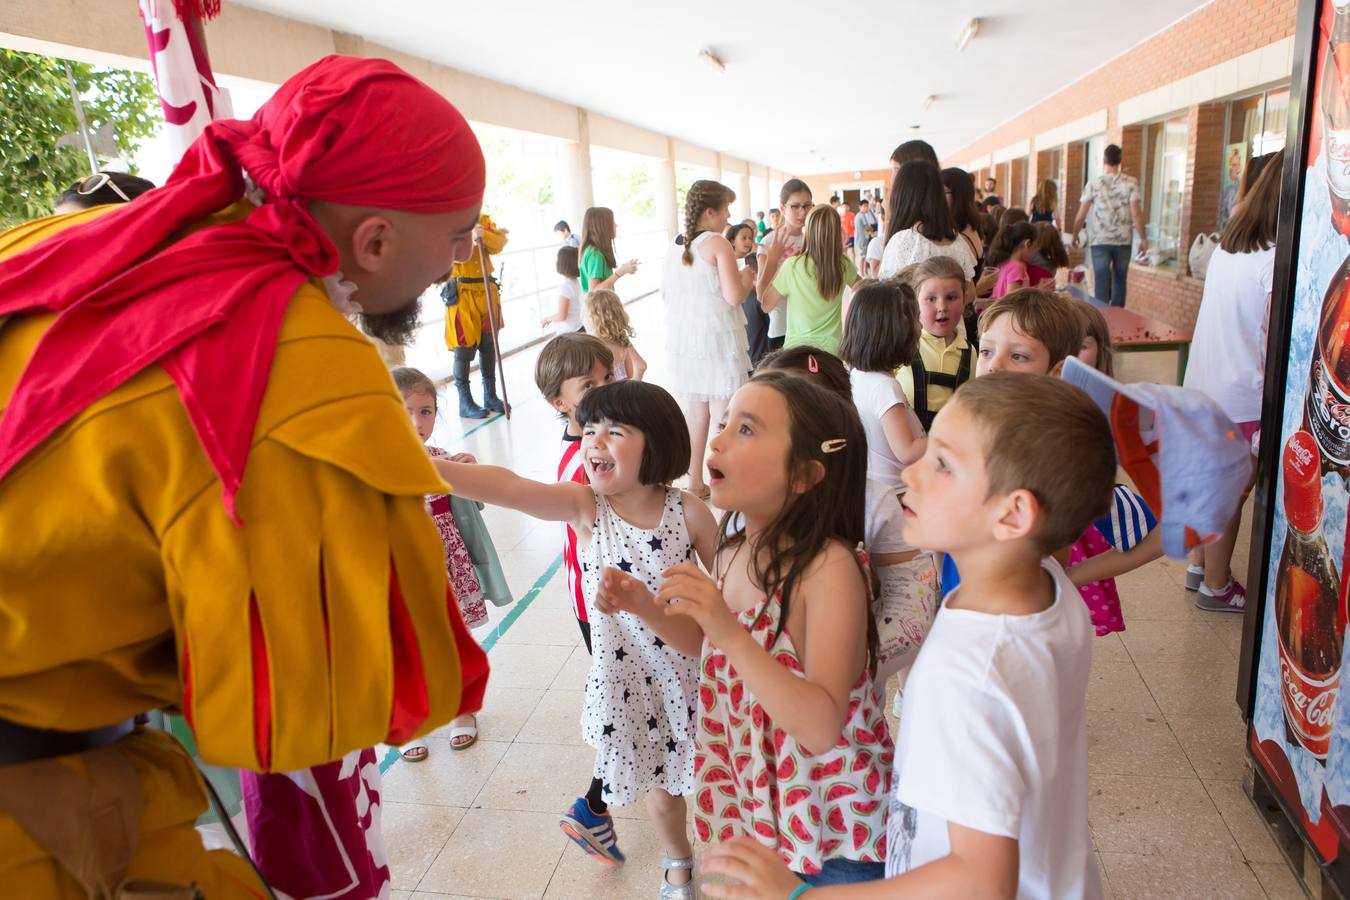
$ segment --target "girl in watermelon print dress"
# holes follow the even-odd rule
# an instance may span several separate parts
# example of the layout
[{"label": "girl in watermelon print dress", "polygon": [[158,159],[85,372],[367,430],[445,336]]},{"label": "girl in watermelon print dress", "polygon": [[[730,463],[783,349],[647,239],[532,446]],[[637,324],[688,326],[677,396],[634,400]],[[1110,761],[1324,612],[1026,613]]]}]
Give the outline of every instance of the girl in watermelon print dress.
[{"label": "girl in watermelon print dress", "polygon": [[884,878],[886,817],[893,743],[870,678],[876,630],[869,612],[871,576],[854,550],[863,540],[867,441],[854,407],[819,386],[783,372],[760,373],[734,395],[720,433],[711,441],[706,463],[715,507],[743,515],[744,527],[729,534],[724,520],[712,579],[688,563],[671,567],[654,597],[632,577],[611,569],[602,576],[596,609],[636,613],[673,646],[700,655],[694,826],[701,841],[718,841],[747,832],[778,852],[792,870],[813,886]]}]

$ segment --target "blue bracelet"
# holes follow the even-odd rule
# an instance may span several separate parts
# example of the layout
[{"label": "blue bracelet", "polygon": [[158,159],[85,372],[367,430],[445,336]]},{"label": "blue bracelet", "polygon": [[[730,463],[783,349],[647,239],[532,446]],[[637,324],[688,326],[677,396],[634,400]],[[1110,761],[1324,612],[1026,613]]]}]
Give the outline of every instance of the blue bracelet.
[{"label": "blue bracelet", "polygon": [[796,900],[805,892],[813,886],[809,884],[802,884],[790,894],[787,900]]}]

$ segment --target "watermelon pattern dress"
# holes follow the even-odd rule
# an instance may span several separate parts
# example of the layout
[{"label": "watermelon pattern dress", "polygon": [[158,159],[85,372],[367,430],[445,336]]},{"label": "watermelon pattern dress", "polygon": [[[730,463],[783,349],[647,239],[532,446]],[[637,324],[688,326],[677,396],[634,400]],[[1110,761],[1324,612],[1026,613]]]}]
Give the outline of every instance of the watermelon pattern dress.
[{"label": "watermelon pattern dress", "polygon": [[[701,842],[723,841],[740,832],[753,834],[766,846],[775,848],[794,873],[816,875],[826,860],[836,858],[865,862],[886,862],[886,821],[894,748],[887,724],[866,669],[851,690],[847,721],[838,743],[826,752],[813,756],[773,722],[724,655],[705,640],[701,657],[694,821]],[[759,606],[739,613],[738,620],[779,664],[804,677],[798,654],[785,628],[773,639],[781,614],[780,594],[776,592]]]}]

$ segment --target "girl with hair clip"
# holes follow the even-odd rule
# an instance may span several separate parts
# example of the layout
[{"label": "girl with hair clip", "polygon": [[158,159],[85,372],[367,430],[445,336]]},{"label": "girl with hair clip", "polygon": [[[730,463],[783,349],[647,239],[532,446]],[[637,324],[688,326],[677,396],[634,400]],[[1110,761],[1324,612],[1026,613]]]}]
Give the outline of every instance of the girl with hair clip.
[{"label": "girl with hair clip", "polygon": [[785,372],[763,372],[737,392],[706,459],[716,506],[743,517],[743,526],[729,535],[722,530],[712,577],[688,563],[669,568],[655,594],[632,576],[611,568],[602,575],[596,606],[600,612],[636,614],[666,641],[688,653],[701,653],[695,827],[701,841],[724,841],[744,831],[778,852],[789,867],[813,885],[875,880],[884,874],[886,819],[893,743],[872,682],[877,636],[870,611],[871,579],[867,563],[855,553],[865,534],[866,437],[851,403],[805,379]]},{"label": "girl with hair clip", "polygon": [[[664,573],[677,566],[711,565],[718,523],[699,499],[670,485],[685,470],[689,441],[676,401],[660,387],[632,380],[594,388],[582,398],[575,415],[583,430],[582,451],[590,484],[535,482],[501,468],[436,461],[437,468],[459,493],[547,520],[569,522],[582,542],[586,599],[598,612],[613,613],[598,593],[602,572],[623,572],[646,592],[656,591]],[[585,690],[582,723],[584,740],[597,750],[594,772],[605,804],[631,805],[642,797],[665,851],[660,896],[665,900],[693,900],[693,851],[688,838],[686,796],[693,792],[695,776],[695,727],[691,718],[697,705],[697,650],[667,642],[638,616],[593,613],[590,617],[594,652]],[[596,815],[587,796],[570,806],[560,823],[565,833],[590,855],[612,866],[624,863],[611,814]]]},{"label": "girl with hair clip", "polygon": [[634,380],[641,381],[648,366],[632,342],[635,332],[623,303],[615,292],[603,289],[590,291],[586,298],[586,309],[591,333],[601,340],[611,352],[614,360],[613,381]]},{"label": "girl with hair clip", "polygon": [[614,241],[617,235],[617,226],[612,209],[604,207],[591,207],[586,210],[583,219],[582,235],[579,250],[579,283],[583,294],[597,288],[612,289],[619,278],[636,272],[639,262],[635,259],[631,259],[621,265],[617,264],[614,247]]},{"label": "girl with hair clip", "polygon": [[931,163],[917,161],[906,164],[896,172],[891,191],[893,210],[887,226],[887,239],[880,270],[881,278],[889,278],[905,267],[935,255],[951,256],[961,264],[963,269],[973,280],[977,265],[977,258],[968,242],[959,237],[939,169]]},{"label": "girl with hair clip", "polygon": [[667,360],[672,374],[673,393],[684,402],[691,447],[688,463],[689,491],[705,500],[710,492],[703,479],[702,461],[711,422],[720,420],[729,399],[745,381],[750,370],[744,314],[740,306],[754,286],[755,271],[738,268],[732,245],[724,235],[735,193],[716,181],[700,180],[691,185],[685,200],[683,242],[670,246],[664,272],[662,292],[665,306]]},{"label": "girl with hair clip", "polygon": [[787,305],[787,328],[786,347],[802,344],[818,346],[832,353],[837,352],[842,335],[842,307],[844,288],[852,286],[859,278],[857,269],[845,254],[838,212],[828,205],[820,205],[811,210],[806,220],[803,251],[781,263],[781,245],[777,244],[770,248],[768,262],[778,270],[771,283],[760,295],[761,306],[767,313],[785,301]]}]

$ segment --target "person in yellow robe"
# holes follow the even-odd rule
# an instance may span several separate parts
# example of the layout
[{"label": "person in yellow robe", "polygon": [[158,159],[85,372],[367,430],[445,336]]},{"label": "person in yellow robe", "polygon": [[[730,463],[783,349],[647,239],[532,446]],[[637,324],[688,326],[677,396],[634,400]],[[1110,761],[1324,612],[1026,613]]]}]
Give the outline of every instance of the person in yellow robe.
[{"label": "person in yellow robe", "polygon": [[[498,341],[493,331],[487,305],[490,295],[497,328],[503,327],[500,288],[491,277],[493,270],[492,256],[501,253],[508,240],[508,229],[499,228],[488,215],[481,215],[474,240],[483,249],[487,267],[485,274],[477,247],[467,259],[455,264],[446,277],[441,296],[446,304],[445,335],[446,345],[454,354],[453,374],[459,400],[459,415],[463,418],[480,419],[506,410],[496,391],[496,365]],[[471,363],[478,356],[485,403],[479,407],[472,394],[469,379]]]},{"label": "person in yellow robe", "polygon": [[262,897],[264,885],[245,859],[205,848],[192,825],[207,804],[201,778],[183,747],[167,733],[137,725],[137,715],[155,709],[182,711],[204,762],[265,772],[317,766],[379,742],[401,743],[481,706],[487,659],[464,628],[445,570],[442,545],[422,497],[449,489],[435,473],[376,349],[351,323],[397,343],[416,321],[416,298],[449,263],[469,255],[484,184],[482,154],[465,120],[447,101],[388,61],[331,56],[288,80],[251,121],[213,121],[163,186],[129,203],[36,221],[0,235],[0,882],[4,895],[27,898],[144,897],[151,884],[177,886],[173,897]]}]

